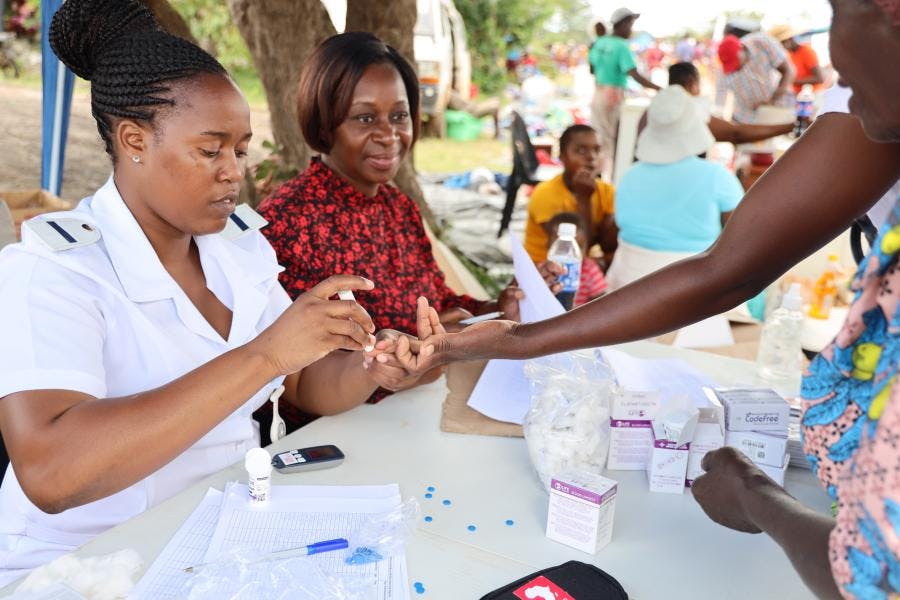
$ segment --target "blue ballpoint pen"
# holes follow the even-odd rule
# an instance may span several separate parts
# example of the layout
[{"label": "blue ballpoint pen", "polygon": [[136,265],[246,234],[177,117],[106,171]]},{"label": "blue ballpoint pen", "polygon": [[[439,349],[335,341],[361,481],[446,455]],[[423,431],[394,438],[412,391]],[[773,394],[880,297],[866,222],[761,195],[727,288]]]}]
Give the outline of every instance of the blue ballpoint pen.
[{"label": "blue ballpoint pen", "polygon": [[[277,560],[299,556],[304,556],[339,550],[345,549],[349,547],[348,539],[340,538],[317,542],[306,546],[269,553],[257,559],[251,561],[247,564]],[[190,573],[195,573],[199,570],[210,565],[212,563],[206,563],[185,568],[183,572]]]}]

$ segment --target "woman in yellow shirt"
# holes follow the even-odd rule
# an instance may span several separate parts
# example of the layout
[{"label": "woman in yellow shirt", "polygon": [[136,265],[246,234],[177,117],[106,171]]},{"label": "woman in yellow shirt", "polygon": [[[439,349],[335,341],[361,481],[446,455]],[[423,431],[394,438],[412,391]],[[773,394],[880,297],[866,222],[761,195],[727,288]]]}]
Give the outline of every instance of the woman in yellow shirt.
[{"label": "woman in yellow shirt", "polygon": [[536,186],[529,201],[525,235],[525,248],[532,260],[539,264],[547,259],[548,242],[553,232],[549,231],[549,222],[555,215],[565,212],[579,213],[589,226],[588,249],[598,244],[603,251],[603,269],[610,263],[616,248],[618,231],[614,218],[615,187],[598,178],[601,149],[599,138],[594,129],[586,125],[573,125],[565,130],[560,139],[560,156],[565,172]]}]

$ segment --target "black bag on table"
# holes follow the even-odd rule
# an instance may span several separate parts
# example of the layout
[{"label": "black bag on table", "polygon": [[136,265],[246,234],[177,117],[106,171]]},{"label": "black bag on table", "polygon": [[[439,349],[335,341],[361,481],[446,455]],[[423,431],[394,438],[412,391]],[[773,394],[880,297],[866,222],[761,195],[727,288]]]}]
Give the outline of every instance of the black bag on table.
[{"label": "black bag on table", "polygon": [[576,561],[570,561],[561,565],[541,570],[483,596],[482,600],[628,600],[628,595],[618,581],[611,576],[595,566]]}]

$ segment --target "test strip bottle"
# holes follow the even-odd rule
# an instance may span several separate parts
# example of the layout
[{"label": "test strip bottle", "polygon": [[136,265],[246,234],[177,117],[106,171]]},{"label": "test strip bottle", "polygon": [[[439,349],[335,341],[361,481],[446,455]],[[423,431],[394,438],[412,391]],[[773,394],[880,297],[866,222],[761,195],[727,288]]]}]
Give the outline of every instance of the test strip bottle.
[{"label": "test strip bottle", "polygon": [[272,470],[271,457],[266,449],[258,448],[253,448],[248,451],[245,456],[245,467],[248,473],[248,484],[250,500],[252,504],[264,504],[268,502],[271,491],[271,474]]}]

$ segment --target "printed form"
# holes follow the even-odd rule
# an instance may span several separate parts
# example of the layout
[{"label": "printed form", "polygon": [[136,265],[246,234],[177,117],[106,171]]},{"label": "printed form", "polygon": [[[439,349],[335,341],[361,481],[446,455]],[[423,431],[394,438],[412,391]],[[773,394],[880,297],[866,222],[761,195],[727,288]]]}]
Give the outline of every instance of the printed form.
[{"label": "printed form", "polygon": [[[369,519],[396,509],[402,502],[397,484],[381,486],[274,486],[269,503],[261,508],[249,504],[247,486],[230,483],[215,505],[215,518],[211,528],[203,515],[203,502],[172,540],[136,588],[134,598],[153,600],[179,597],[170,590],[181,590],[189,574],[182,573],[184,568],[214,561],[229,551],[245,549],[266,553],[296,548],[320,541],[342,537],[352,541],[350,550],[324,553],[310,557],[323,571],[338,576],[348,576],[357,581],[363,578],[369,581],[366,587],[377,591],[377,600],[408,600],[409,594],[405,554],[401,552],[383,560],[364,565],[346,565],[345,560],[352,552],[355,535]],[[195,541],[201,531],[206,537],[206,544],[199,555],[186,549],[189,540]],[[271,563],[259,563],[250,567],[264,573],[271,568]],[[227,594],[228,589],[207,591]],[[190,561],[185,559],[186,553],[191,555]]]}]

